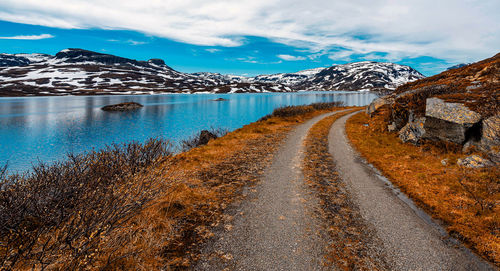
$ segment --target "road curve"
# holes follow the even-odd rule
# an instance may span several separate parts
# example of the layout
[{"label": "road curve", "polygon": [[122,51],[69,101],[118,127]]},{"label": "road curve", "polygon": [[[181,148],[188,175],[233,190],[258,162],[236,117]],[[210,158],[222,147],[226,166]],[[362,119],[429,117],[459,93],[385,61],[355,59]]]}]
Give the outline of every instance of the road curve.
[{"label": "road curve", "polygon": [[194,270],[323,270],[332,269],[323,264],[324,250],[329,239],[321,233],[321,222],[312,214],[315,204],[319,204],[318,200],[308,190],[303,181],[303,176],[300,168],[302,160],[303,142],[309,129],[318,121],[323,118],[347,110],[343,110],[318,116],[298,126],[290,132],[284,143],[278,150],[260,182],[250,194],[249,199],[244,201],[235,212],[234,220],[226,226],[223,232],[217,234],[217,240],[207,246],[202,252],[203,257],[194,268]]},{"label": "road curve", "polygon": [[345,121],[355,113],[352,113],[341,118],[334,123],[329,134],[329,148],[341,177],[347,184],[353,196],[355,202],[359,207],[364,220],[373,225],[383,243],[392,270],[495,270],[492,266],[460,245],[454,245],[435,224],[422,218],[411,203],[403,202],[387,184],[383,182],[377,174],[351,147],[345,133]]}]

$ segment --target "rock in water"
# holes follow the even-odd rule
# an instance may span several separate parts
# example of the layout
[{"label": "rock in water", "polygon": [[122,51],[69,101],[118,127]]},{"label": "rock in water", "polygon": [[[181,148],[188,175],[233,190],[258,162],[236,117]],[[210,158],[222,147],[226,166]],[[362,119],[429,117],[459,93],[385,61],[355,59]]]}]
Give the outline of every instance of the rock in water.
[{"label": "rock in water", "polygon": [[140,104],[133,102],[124,102],[126,103],[121,103],[112,105],[108,105],[101,108],[104,111],[124,111],[135,110],[140,108],[144,106]]}]

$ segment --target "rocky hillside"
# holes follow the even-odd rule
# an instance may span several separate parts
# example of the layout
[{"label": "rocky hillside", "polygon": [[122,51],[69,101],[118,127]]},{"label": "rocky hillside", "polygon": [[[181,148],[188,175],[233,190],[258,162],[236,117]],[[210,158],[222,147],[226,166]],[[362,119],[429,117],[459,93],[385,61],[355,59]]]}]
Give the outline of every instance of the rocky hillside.
[{"label": "rocky hillside", "polygon": [[500,164],[500,53],[491,58],[459,68],[448,70],[440,74],[401,86],[393,93],[374,101],[367,109],[367,113],[386,117],[388,131],[398,131],[402,141],[417,144],[425,140],[442,141],[463,145],[464,150],[474,147],[487,153],[492,161]]},{"label": "rocky hillside", "polygon": [[166,65],[162,59],[151,59],[147,61],[141,61],[79,49],[65,49],[54,56],[42,54],[0,54],[0,96],[53,95],[132,94],[171,93],[195,93],[199,92],[220,93],[263,92],[286,92],[304,90],[356,90],[382,88],[393,89],[397,86],[423,77],[420,73],[407,66],[403,66],[391,63],[363,62],[338,65],[328,68],[320,68],[302,71],[295,73],[287,73],[249,77],[202,72],[189,74],[177,71]]}]

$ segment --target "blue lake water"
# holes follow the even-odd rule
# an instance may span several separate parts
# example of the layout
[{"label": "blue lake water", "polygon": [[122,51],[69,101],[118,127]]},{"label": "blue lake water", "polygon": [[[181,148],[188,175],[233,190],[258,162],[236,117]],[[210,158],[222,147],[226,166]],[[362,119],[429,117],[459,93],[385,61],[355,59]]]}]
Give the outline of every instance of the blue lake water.
[{"label": "blue lake water", "polygon": [[[279,106],[308,104],[315,102],[343,101],[347,105],[363,106],[368,104],[377,96],[373,93],[365,92],[305,92],[301,93],[227,94],[216,95],[208,94],[191,95],[187,94],[145,95],[135,96],[81,96],[0,98],[0,166],[8,162],[10,172],[29,169],[36,161],[51,162],[63,159],[68,152],[81,153],[94,148],[101,148],[107,144],[127,142],[132,140],[143,141],[151,137],[164,137],[175,143],[200,131],[212,127],[233,130],[255,121]],[[128,112],[105,112],[99,109],[105,105],[120,103],[133,100],[144,105],[140,110]],[[221,97],[229,101],[212,101]]]}]

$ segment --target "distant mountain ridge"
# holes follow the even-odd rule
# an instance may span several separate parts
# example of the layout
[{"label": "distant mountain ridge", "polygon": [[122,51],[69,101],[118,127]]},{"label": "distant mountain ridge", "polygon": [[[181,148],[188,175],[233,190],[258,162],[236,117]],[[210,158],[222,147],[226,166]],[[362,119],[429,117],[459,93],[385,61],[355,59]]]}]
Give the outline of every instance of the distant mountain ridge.
[{"label": "distant mountain ridge", "polygon": [[147,61],[141,61],[80,49],[66,49],[58,52],[55,56],[43,54],[0,54],[0,96],[52,95],[84,95],[107,94],[143,94],[166,93],[232,93],[255,92],[285,92],[321,90],[356,90],[382,88],[393,89],[405,83],[425,77],[410,67],[392,63],[360,62],[306,70],[293,73],[284,73],[251,77],[204,72],[194,73],[185,73],[174,70],[161,59],[151,59]]}]

